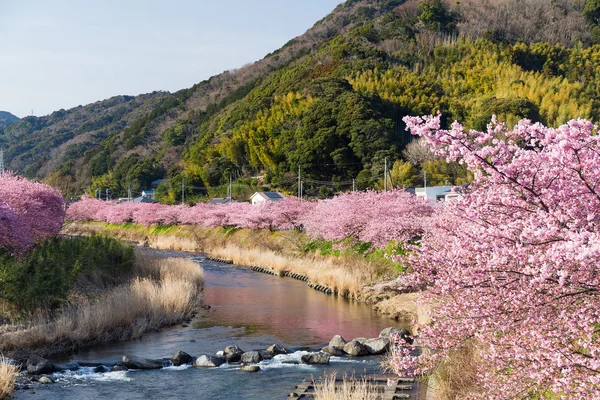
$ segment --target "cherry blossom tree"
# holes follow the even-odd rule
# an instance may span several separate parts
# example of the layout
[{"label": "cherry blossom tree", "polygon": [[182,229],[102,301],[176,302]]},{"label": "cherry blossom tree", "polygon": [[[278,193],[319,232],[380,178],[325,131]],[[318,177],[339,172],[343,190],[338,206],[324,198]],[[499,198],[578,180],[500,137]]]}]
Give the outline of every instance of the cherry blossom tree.
[{"label": "cherry blossom tree", "polygon": [[64,201],[60,193],[47,185],[31,181],[8,172],[0,175],[0,247],[8,250],[16,254],[24,252],[34,244],[57,235],[62,227],[65,213],[64,208]]},{"label": "cherry blossom tree", "polygon": [[420,341],[435,350],[416,358],[409,356],[406,349],[398,353],[393,365],[399,374],[409,370],[419,373],[431,370],[437,362],[468,341],[477,344],[485,368],[480,371],[481,392],[471,396],[488,399],[527,398],[530,394],[550,390],[567,398],[600,399],[600,174],[600,137],[596,135],[597,129],[590,121],[573,120],[555,130],[523,119],[511,131],[494,119],[485,132],[469,131],[456,122],[447,130],[440,128],[440,115],[427,117],[409,117],[404,120],[412,133],[426,139],[437,155],[466,164],[475,175],[475,182],[462,199],[450,203],[431,220],[411,261],[412,273],[401,278],[401,285],[425,288],[424,298],[432,306],[433,324],[421,328]]}]

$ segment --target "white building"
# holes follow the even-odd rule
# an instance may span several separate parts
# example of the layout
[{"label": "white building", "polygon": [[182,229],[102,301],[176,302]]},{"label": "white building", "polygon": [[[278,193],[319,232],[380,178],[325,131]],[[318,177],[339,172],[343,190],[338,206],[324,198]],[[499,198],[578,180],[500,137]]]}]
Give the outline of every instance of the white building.
[{"label": "white building", "polygon": [[250,199],[252,204],[255,205],[263,204],[267,202],[278,202],[283,200],[284,199],[282,195],[276,192],[256,192],[256,193],[252,195]]},{"label": "white building", "polygon": [[434,187],[420,188],[415,188],[415,195],[420,198],[427,199],[431,201],[445,201],[449,199],[459,197],[460,193],[453,191],[454,186],[432,186]]}]

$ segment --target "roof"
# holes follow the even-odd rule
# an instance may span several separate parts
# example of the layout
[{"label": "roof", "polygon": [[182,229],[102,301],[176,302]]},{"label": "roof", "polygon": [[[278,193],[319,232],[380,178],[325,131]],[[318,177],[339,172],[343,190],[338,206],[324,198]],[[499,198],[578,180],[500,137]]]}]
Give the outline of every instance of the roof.
[{"label": "roof", "polygon": [[213,198],[207,203],[210,204],[214,205],[227,204],[233,202],[234,202],[234,200],[230,198]]},{"label": "roof", "polygon": [[158,203],[158,201],[152,199],[144,196],[141,196],[134,199],[133,198],[133,202],[140,203]]},{"label": "roof", "polygon": [[142,193],[147,194],[155,194],[156,191],[153,189],[145,189],[147,190],[143,190]]},{"label": "roof", "polygon": [[250,197],[253,198],[258,195],[266,199],[275,200],[279,200],[283,199],[283,196],[280,194],[276,192],[256,192]]}]

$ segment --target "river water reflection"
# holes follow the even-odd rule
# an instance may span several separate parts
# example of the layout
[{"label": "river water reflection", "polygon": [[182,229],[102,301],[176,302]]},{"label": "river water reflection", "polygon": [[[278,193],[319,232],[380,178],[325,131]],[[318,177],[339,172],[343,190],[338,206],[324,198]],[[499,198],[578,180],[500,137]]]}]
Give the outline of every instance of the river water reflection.
[{"label": "river water reflection", "polygon": [[[243,350],[263,349],[277,342],[296,350],[304,346],[322,346],[338,333],[347,339],[358,337],[377,337],[381,330],[389,326],[398,326],[394,322],[375,313],[369,306],[321,293],[307,287],[305,282],[258,273],[240,267],[207,261],[204,257],[198,256],[193,258],[201,263],[205,272],[205,303],[211,306],[210,310],[201,313],[186,327],[178,326],[144,336],[141,340],[114,344],[82,351],[69,357],[54,361],[65,363],[75,361],[116,362],[126,353],[151,358],[169,357],[177,351],[182,350],[194,355],[214,353],[229,345],[239,345]],[[17,391],[17,398],[42,398],[71,399],[94,398],[129,399],[137,398],[252,399],[284,398],[301,380],[336,370],[348,374],[379,371],[379,360],[374,357],[359,359],[334,359],[329,367],[298,366],[273,362],[264,364],[261,372],[257,374],[244,373],[232,365],[211,370],[185,369],[167,369],[156,371],[137,371],[102,374],[96,374],[85,370],[71,376],[56,376],[59,380],[58,384],[36,387],[34,395],[28,391]],[[299,358],[300,352],[290,358]]]}]

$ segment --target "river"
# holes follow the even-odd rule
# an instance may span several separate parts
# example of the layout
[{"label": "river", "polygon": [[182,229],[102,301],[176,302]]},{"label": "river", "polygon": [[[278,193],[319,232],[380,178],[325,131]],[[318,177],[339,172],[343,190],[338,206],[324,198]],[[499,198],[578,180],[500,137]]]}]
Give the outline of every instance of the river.
[{"label": "river", "polygon": [[[236,365],[225,365],[212,369],[198,369],[187,366],[163,368],[159,370],[94,373],[91,367],[74,372],[54,374],[55,383],[50,385],[38,385],[29,390],[16,391],[15,399],[165,399],[169,398],[192,399],[284,399],[301,381],[337,371],[339,375],[356,375],[380,372],[380,357],[370,357],[353,359],[332,357],[330,365],[325,367],[286,364],[285,361],[298,360],[305,351],[302,347],[321,348],[337,333],[348,340],[357,337],[376,337],[383,328],[399,325],[386,318],[378,315],[369,306],[334,296],[329,296],[307,287],[305,282],[253,272],[245,268],[209,261],[201,256],[193,256],[205,269],[205,303],[211,306],[210,310],[199,313],[189,326],[180,325],[145,335],[141,340],[113,344],[81,351],[68,357],[52,360],[59,363],[82,362],[113,363],[120,360],[125,353],[150,358],[169,358],[180,349],[192,355],[212,354],[230,345],[239,345],[243,350],[265,349],[276,342],[294,350],[292,354],[261,362],[259,374],[241,371]],[[190,257],[180,252],[171,255]]]}]

